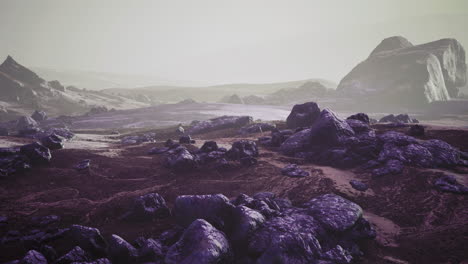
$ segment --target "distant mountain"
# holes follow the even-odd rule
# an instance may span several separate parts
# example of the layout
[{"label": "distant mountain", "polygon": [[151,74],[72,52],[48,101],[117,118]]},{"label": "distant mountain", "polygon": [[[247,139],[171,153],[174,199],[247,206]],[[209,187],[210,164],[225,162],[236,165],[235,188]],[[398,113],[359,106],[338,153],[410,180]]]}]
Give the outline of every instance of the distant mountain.
[{"label": "distant mountain", "polygon": [[50,115],[66,115],[83,113],[97,106],[104,106],[108,108],[124,109],[148,106],[149,104],[126,98],[107,94],[97,91],[90,91],[73,87],[65,87],[58,81],[46,81],[34,72],[18,63],[9,55],[6,60],[0,65],[0,106],[1,110],[0,119],[7,119],[22,114],[29,114],[36,110],[44,110]]},{"label": "distant mountain", "polygon": [[189,98],[193,99],[200,102],[217,102],[225,99],[234,94],[240,97],[257,96],[264,97],[283,89],[290,89],[297,88],[308,82],[317,82],[330,89],[336,89],[336,84],[331,81],[320,79],[308,79],[304,80],[285,82],[258,84],[241,83],[199,87],[195,86],[153,86],[138,88],[118,88],[104,89],[103,92],[114,95],[126,96],[132,98],[140,95],[144,95],[150,98],[154,101],[167,102],[177,102]]}]

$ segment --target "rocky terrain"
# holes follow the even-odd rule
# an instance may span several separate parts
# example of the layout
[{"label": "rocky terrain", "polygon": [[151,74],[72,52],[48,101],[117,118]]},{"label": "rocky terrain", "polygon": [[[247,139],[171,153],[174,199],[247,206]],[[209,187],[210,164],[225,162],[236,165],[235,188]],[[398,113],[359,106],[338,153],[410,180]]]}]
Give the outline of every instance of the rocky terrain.
[{"label": "rocky terrain", "polygon": [[375,120],[362,112],[343,119],[331,110],[310,102],[294,106],[285,119],[274,122],[255,122],[251,116],[225,116],[167,128],[127,130],[122,134],[106,129],[70,130],[65,127],[59,128],[41,112],[19,119],[10,136],[1,136],[0,235],[0,261],[12,263],[328,263],[461,263],[468,260],[466,248],[468,220],[467,216],[468,130],[459,128],[451,129],[425,124],[408,115],[391,115]]},{"label": "rocky terrain", "polygon": [[115,96],[96,91],[89,91],[72,86],[65,87],[58,80],[50,81],[46,81],[32,71],[15,61],[12,57],[8,56],[4,62],[0,65],[0,121],[9,120],[33,111],[38,110],[46,111],[51,115],[57,116],[61,115],[80,114],[90,111],[93,107],[102,107],[120,109],[139,108],[150,105],[149,104],[119,96]]}]

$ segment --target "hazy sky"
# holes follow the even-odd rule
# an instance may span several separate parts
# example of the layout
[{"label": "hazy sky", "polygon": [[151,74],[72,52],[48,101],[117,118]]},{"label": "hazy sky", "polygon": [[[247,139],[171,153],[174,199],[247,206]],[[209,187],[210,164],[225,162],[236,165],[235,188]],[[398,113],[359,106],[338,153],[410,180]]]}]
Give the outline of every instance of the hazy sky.
[{"label": "hazy sky", "polygon": [[163,79],[193,81],[199,83],[270,82],[312,78],[326,78],[338,82],[355,64],[364,59],[383,38],[394,35],[403,35],[415,44],[445,37],[455,37],[468,47],[468,0],[359,0],[324,1],[302,0],[266,1],[248,0],[169,0],[165,1],[153,0],[97,0],[93,1],[85,0],[68,1],[62,0],[0,0],[0,59],[10,54],[24,65],[48,67],[56,69],[74,69],[95,71],[153,75]]}]

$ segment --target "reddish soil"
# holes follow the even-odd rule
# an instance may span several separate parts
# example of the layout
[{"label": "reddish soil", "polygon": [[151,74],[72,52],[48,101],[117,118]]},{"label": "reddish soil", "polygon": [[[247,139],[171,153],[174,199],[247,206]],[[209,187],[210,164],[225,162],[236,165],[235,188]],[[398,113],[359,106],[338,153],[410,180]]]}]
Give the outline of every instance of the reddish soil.
[{"label": "reddish soil", "polygon": [[[151,192],[157,192],[165,198],[171,208],[176,196],[184,194],[199,194],[222,193],[229,197],[234,197],[241,193],[252,194],[262,191],[271,191],[282,197],[290,198],[294,204],[299,204],[323,193],[336,193],[356,202],[363,207],[366,216],[378,230],[377,239],[364,245],[365,256],[358,263],[458,263],[468,260],[468,196],[437,192],[431,184],[437,176],[448,172],[407,167],[403,174],[375,179],[368,173],[357,169],[348,171],[314,165],[281,155],[273,150],[260,147],[260,157],[258,166],[246,168],[239,167],[222,173],[203,169],[183,174],[174,173],[163,166],[163,156],[150,156],[146,154],[151,147],[160,146],[164,143],[145,144],[136,146],[123,146],[115,143],[106,136],[80,135],[62,150],[54,151],[50,166],[32,168],[30,172],[0,181],[0,214],[10,218],[8,229],[20,230],[29,225],[31,216],[55,214],[62,217],[61,225],[80,224],[98,227],[106,236],[115,233],[130,241],[139,236],[156,237],[174,224],[172,219],[136,224],[128,223],[118,219],[129,208],[134,197]],[[468,131],[430,128],[426,138],[440,138],[464,150],[468,150]],[[234,130],[224,130],[196,136],[197,141],[213,140],[226,145],[239,138]],[[289,162],[295,162],[311,172],[311,176],[301,179],[284,177],[279,170]],[[365,192],[355,191],[347,182],[355,178],[369,184],[370,189]],[[82,159],[92,159],[90,172],[80,173],[72,167]],[[13,249],[0,253],[0,261],[10,260],[24,249]],[[465,168],[449,172],[455,174],[460,181],[466,183],[468,172]],[[170,130],[157,131],[161,142],[169,137],[177,138]],[[1,143],[12,142],[25,143],[24,140],[3,137]],[[261,135],[257,134],[249,137],[255,139]],[[59,250],[66,245],[55,245]]]}]

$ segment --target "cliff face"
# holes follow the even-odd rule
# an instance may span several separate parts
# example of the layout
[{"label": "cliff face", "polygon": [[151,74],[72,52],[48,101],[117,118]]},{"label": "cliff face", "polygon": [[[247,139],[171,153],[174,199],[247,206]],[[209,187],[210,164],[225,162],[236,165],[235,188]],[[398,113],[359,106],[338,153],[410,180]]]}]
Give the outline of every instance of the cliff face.
[{"label": "cliff face", "polygon": [[347,96],[365,99],[365,98],[388,104],[405,105],[422,105],[436,101],[445,101],[458,96],[458,88],[466,84],[466,66],[464,49],[456,39],[444,39],[420,45],[414,46],[408,41],[401,37],[393,37],[384,40],[378,45],[367,59],[359,64],[347,75],[341,81],[337,89],[338,93]]}]

